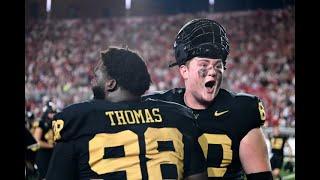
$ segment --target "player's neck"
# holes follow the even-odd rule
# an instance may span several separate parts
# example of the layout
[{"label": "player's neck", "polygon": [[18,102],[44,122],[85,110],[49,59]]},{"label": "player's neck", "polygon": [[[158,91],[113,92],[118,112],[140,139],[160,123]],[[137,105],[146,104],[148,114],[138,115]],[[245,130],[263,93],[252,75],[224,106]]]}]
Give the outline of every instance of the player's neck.
[{"label": "player's neck", "polygon": [[116,102],[133,101],[137,101],[141,99],[139,96],[134,95],[127,91],[123,90],[121,90],[113,92],[113,94],[107,99],[112,102]]},{"label": "player's neck", "polygon": [[184,95],[184,103],[189,107],[193,109],[199,110],[206,109],[208,106],[209,108],[210,103],[200,102],[189,92],[187,90]]}]

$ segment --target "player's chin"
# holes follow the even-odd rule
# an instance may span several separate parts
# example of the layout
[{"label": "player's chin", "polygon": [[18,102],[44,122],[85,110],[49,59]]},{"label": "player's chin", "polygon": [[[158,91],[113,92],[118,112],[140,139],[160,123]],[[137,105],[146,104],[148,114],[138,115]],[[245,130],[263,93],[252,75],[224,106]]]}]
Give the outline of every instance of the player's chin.
[{"label": "player's chin", "polygon": [[205,101],[208,102],[208,103],[212,101],[213,101],[214,97],[214,91],[208,91],[210,92],[206,91],[205,91],[202,98],[204,102]]}]

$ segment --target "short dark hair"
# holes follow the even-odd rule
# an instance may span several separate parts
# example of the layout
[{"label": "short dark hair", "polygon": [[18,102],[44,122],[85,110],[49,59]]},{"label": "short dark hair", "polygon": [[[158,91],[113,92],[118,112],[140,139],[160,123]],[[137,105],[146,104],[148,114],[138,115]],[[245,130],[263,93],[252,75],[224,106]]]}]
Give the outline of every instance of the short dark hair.
[{"label": "short dark hair", "polygon": [[114,47],[110,47],[106,50],[101,52],[101,59],[106,71],[102,71],[117,81],[117,84],[125,89],[134,95],[141,96],[149,89],[151,82],[150,74],[148,72],[146,64],[138,53],[131,50],[122,48]]}]

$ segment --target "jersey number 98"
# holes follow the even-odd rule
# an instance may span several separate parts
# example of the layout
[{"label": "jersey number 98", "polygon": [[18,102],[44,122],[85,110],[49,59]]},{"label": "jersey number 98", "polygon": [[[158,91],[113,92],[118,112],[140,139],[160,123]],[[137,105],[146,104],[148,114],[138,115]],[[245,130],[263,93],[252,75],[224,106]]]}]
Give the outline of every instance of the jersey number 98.
[{"label": "jersey number 98", "polygon": [[[127,179],[142,179],[142,173],[141,171],[139,155],[141,155],[141,148],[139,145],[139,139],[137,134],[130,130],[127,130],[116,133],[104,133],[96,134],[89,142],[89,165],[93,171],[100,175],[120,171],[126,171]],[[182,160],[184,156],[183,145],[182,141],[183,135],[175,128],[152,128],[148,127],[144,134],[145,148],[146,150],[145,157],[149,159],[146,164],[148,175],[148,179],[162,179],[160,164],[174,164],[177,168],[178,179],[181,179],[183,175],[183,164]],[[109,158],[105,158],[105,148],[119,147],[122,146],[124,150],[124,155],[121,157]],[[159,151],[158,144],[159,141],[172,141],[174,146],[174,151]]]}]

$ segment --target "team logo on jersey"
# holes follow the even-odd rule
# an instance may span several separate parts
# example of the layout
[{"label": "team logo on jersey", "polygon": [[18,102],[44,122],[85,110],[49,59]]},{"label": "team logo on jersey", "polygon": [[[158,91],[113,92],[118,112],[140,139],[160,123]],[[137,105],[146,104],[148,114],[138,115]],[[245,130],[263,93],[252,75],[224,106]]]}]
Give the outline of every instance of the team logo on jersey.
[{"label": "team logo on jersey", "polygon": [[230,111],[228,110],[224,111],[221,112],[215,111],[214,116],[216,116],[217,117],[222,115]]}]

